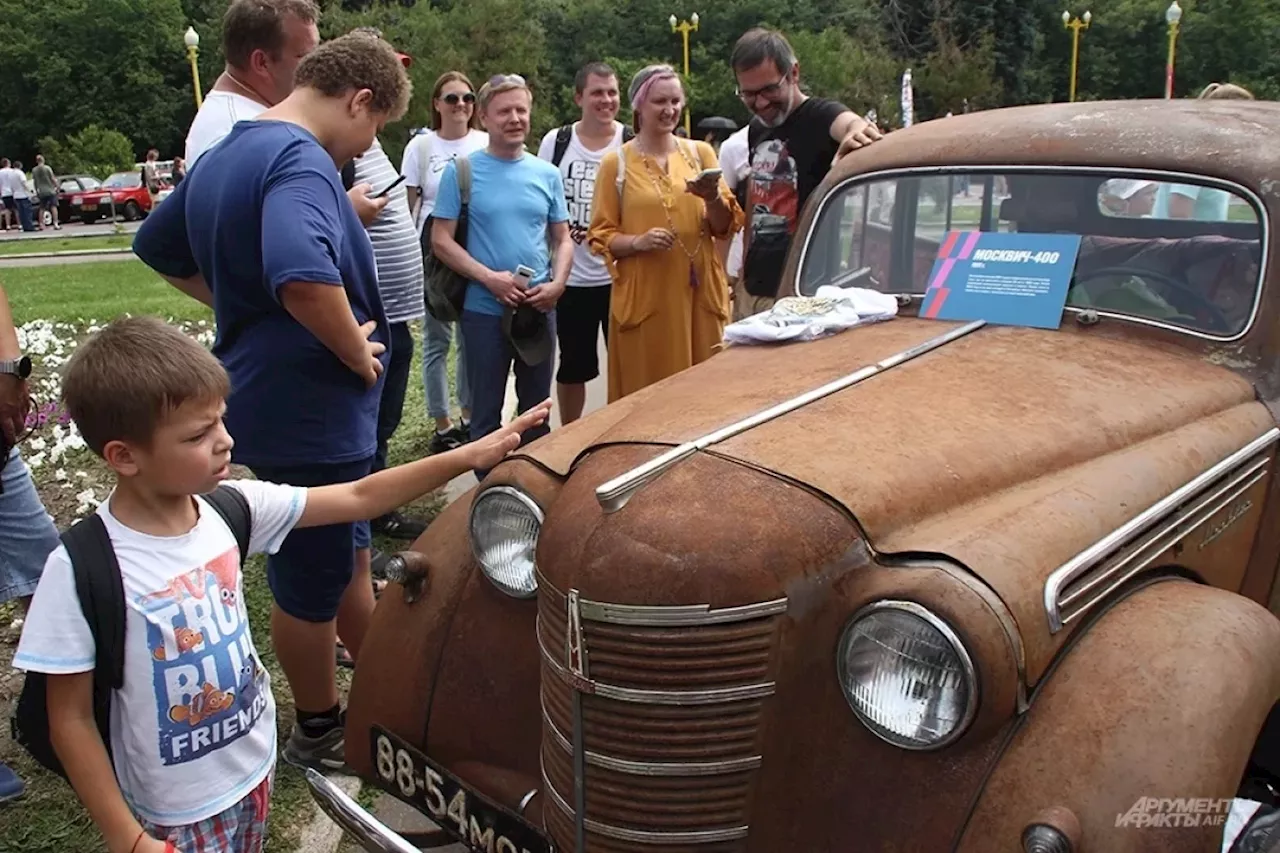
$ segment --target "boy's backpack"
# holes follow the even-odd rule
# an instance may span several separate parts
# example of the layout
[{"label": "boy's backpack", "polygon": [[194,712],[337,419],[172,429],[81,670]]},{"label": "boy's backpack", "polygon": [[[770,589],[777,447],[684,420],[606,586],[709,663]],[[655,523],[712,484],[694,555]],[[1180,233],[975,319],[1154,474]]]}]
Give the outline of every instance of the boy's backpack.
[{"label": "boy's backpack", "polygon": [[[96,725],[109,757],[111,752],[110,723],[111,692],[123,686],[126,612],[122,579],[116,556],[101,516],[95,512],[66,530],[61,537],[72,565],[78,599],[95,644],[96,660],[93,675],[93,708]],[[47,675],[29,671],[10,722],[12,737],[41,765],[66,779],[67,775],[51,743],[47,706]],[[204,497],[230,528],[239,548],[242,566],[248,552],[251,522],[248,503],[240,490],[221,484],[215,491]]]},{"label": "boy's backpack", "polygon": [[[424,224],[421,239],[424,263],[426,308],[433,318],[442,322],[454,322],[461,318],[468,282],[466,277],[453,270],[433,253],[431,243],[431,231],[434,217],[428,216]],[[459,156],[454,161],[461,203],[454,238],[461,247],[466,248],[471,186],[471,160],[465,156]]]},{"label": "boy's backpack", "polygon": [[[564,156],[571,141],[574,123],[571,123],[558,128],[551,162],[558,167]],[[635,133],[631,126],[623,125],[622,140],[624,144],[632,139]]]}]

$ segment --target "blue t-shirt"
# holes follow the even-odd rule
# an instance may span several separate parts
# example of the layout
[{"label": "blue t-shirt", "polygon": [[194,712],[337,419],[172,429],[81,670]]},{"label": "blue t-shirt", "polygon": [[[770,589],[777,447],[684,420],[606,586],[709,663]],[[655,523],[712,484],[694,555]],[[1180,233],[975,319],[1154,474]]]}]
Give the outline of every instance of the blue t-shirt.
[{"label": "blue t-shirt", "polygon": [[[536,271],[530,283],[535,286],[551,278],[547,224],[567,222],[568,216],[561,173],[557,167],[526,152],[515,160],[505,160],[480,150],[471,155],[472,176],[466,249],[475,260],[493,270],[514,272],[521,263]],[[462,211],[455,164],[450,162],[441,177],[433,214],[437,219],[456,220]],[[472,280],[467,290],[464,310],[498,317],[503,314],[504,308],[484,285]]]},{"label": "blue t-shirt", "polygon": [[385,343],[384,368],[390,356],[390,333],[378,288],[372,245],[343,189],[336,165],[312,134],[295,124],[262,120],[238,123],[220,144],[203,155],[171,197],[155,208],[135,236],[134,252],[161,274],[182,278],[202,273],[212,292],[217,330],[213,351],[225,366],[232,381],[225,424],[235,440],[234,461],[251,466],[340,463],[374,456],[381,381],[372,389],[280,304],[280,288],[291,282],[310,282],[344,288],[357,323],[378,322],[372,339]]}]

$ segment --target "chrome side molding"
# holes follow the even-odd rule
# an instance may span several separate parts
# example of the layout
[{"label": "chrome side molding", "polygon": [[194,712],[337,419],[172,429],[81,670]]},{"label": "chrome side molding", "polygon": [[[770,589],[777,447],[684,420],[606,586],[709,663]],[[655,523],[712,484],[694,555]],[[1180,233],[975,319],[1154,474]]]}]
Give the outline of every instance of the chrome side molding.
[{"label": "chrome side molding", "polygon": [[755,619],[785,613],[789,601],[784,597],[775,600],[713,610],[709,604],[676,606],[651,606],[631,605],[597,602],[579,598],[577,604],[582,619],[595,622],[634,626],[655,626],[659,627],[715,625]]},{"label": "chrome side molding", "polygon": [[[1235,471],[1280,440],[1280,429],[1274,428],[1205,471],[1065,563],[1050,575],[1044,587],[1044,604],[1051,634],[1056,634],[1069,622],[1079,617],[1110,592],[1146,567],[1166,549],[1236,499],[1269,473],[1269,462],[1265,459],[1256,460],[1239,471]],[[1096,577],[1090,578],[1073,589],[1068,588],[1122,549],[1120,558]]]},{"label": "chrome side molding", "polygon": [[680,461],[703,449],[726,440],[866,380],[876,375],[950,343],[985,326],[987,321],[976,320],[925,341],[834,381],[672,449],[596,488],[597,500],[606,513],[613,513],[623,508],[636,491]]}]

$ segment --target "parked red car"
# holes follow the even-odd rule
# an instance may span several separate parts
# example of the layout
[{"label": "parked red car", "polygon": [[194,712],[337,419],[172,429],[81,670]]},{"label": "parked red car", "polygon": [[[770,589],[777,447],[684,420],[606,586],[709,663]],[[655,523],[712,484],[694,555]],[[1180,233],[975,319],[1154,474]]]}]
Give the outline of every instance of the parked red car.
[{"label": "parked red car", "polygon": [[99,189],[73,198],[71,207],[79,212],[82,223],[92,224],[100,218],[112,216],[112,206],[114,202],[115,215],[122,216],[127,221],[135,221],[150,212],[153,204],[150,195],[143,185],[141,172],[116,172],[105,180]]}]

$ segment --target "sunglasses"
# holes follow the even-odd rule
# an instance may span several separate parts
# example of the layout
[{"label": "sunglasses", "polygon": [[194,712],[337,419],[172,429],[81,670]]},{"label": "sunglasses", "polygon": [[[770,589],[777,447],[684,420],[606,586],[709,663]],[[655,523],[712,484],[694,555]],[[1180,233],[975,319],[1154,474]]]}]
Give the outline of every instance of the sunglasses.
[{"label": "sunglasses", "polygon": [[467,92],[460,95],[457,93],[451,93],[441,96],[440,100],[451,106],[456,106],[460,101],[469,104],[473,104],[477,98],[473,92]]},{"label": "sunglasses", "polygon": [[493,76],[489,79],[488,84],[491,88],[508,83],[513,83],[520,86],[527,86],[525,78],[516,74],[501,74]]}]

